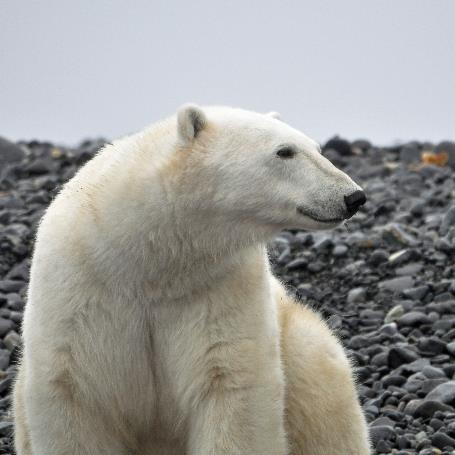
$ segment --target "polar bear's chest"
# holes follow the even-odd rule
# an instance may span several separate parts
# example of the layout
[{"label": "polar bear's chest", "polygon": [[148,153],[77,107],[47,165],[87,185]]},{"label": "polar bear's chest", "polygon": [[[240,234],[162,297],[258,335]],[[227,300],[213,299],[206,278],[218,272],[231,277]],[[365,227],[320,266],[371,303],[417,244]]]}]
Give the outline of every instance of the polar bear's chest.
[{"label": "polar bear's chest", "polygon": [[162,418],[175,423],[175,415],[188,412],[201,397],[207,394],[211,387],[239,387],[243,384],[251,385],[260,371],[279,364],[279,339],[275,303],[271,295],[268,272],[256,270],[254,274],[239,280],[235,278],[227,280],[220,286],[208,293],[197,296],[191,301],[174,302],[168,305],[159,305],[154,313],[154,323],[155,331],[153,336],[156,359],[155,374],[160,409],[159,413]]}]

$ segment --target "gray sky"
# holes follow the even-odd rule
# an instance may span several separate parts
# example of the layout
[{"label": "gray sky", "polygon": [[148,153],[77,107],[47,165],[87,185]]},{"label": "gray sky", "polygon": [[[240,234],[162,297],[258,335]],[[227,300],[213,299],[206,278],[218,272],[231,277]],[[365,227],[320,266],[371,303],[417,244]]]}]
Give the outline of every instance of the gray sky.
[{"label": "gray sky", "polygon": [[232,1],[78,0],[0,0],[0,135],[13,139],[37,138],[72,144],[86,137],[101,136],[113,138],[139,129],[175,111],[180,104],[190,101],[206,104],[224,104],[262,111],[278,110],[285,120],[321,142],[336,133],[349,138],[365,137],[381,144],[410,139],[430,140],[455,139],[455,0],[320,0],[306,1],[236,0]]}]

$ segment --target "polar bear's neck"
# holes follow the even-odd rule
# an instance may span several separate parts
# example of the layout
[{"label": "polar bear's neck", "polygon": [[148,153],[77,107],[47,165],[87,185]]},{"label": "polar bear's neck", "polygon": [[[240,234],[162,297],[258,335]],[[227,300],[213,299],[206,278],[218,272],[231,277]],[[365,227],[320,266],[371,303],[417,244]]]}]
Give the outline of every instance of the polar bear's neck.
[{"label": "polar bear's neck", "polygon": [[166,290],[170,296],[183,296],[205,286],[216,286],[216,282],[233,273],[237,273],[241,267],[268,267],[265,249],[266,234],[258,229],[220,216],[207,216],[194,209],[182,195],[172,189],[172,184],[156,175],[156,161],[166,162],[165,144],[158,152],[158,160],[150,160],[150,152],[145,151],[140,139],[132,137],[116,144],[93,159],[68,186],[71,196],[80,200],[78,220],[80,227],[77,231],[82,241],[89,244],[94,267],[113,283],[130,283],[135,287],[147,286],[153,294],[153,289]]},{"label": "polar bear's neck", "polygon": [[127,269],[132,271],[139,287],[144,283],[152,290],[166,291],[168,295],[177,297],[200,291],[205,288],[216,287],[218,282],[241,269],[262,268],[266,267],[267,261],[265,245],[261,238],[256,238],[252,235],[253,231],[245,232],[233,223],[229,225],[221,220],[205,219],[199,215],[180,212],[180,217],[172,210],[164,210],[162,206],[162,211],[156,211],[155,223],[147,221],[132,223],[129,236],[120,243],[115,239],[117,257],[130,264]]}]

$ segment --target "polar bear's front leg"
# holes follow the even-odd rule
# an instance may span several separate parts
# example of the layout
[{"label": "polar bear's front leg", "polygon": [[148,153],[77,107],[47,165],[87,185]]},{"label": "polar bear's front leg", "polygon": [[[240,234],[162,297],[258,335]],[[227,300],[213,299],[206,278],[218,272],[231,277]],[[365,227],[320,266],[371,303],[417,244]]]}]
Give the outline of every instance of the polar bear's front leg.
[{"label": "polar bear's front leg", "polygon": [[[281,381],[274,382],[269,379],[260,384],[230,388],[216,387],[209,392],[197,406],[191,419],[188,451],[188,455],[244,455],[248,454],[275,455],[284,455],[288,453],[284,429],[283,406],[283,385]],[[273,371],[269,374],[273,378]]]},{"label": "polar bear's front leg", "polygon": [[[79,403],[67,394],[65,395],[55,388],[55,383],[52,388],[47,381],[38,381],[34,380],[32,384],[28,384],[20,398],[24,401],[29,433],[25,448],[22,440],[16,439],[17,455],[124,455],[128,453],[123,445],[118,440],[114,430],[109,431],[101,424],[99,416],[93,415],[93,409],[89,410],[93,403],[83,402]],[[20,384],[15,386],[21,388]]]},{"label": "polar bear's front leg", "polygon": [[286,428],[292,455],[370,455],[370,448],[367,425],[357,395],[351,366],[341,345],[327,326],[315,312],[293,301],[282,288],[277,290],[277,302],[280,316],[282,357],[286,378]]}]

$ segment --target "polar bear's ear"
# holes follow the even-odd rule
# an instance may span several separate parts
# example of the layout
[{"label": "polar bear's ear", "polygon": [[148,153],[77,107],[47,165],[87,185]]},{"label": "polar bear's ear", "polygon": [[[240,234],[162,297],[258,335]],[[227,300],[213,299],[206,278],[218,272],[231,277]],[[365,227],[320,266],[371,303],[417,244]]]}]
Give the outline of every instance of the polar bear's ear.
[{"label": "polar bear's ear", "polygon": [[279,113],[275,111],[272,111],[266,114],[267,116],[278,120],[282,120],[282,118],[280,114],[281,113]]},{"label": "polar bear's ear", "polygon": [[178,128],[178,132],[180,139],[184,142],[188,142],[194,139],[205,126],[206,124],[206,118],[205,114],[202,109],[198,106],[193,104],[184,104],[178,111],[177,118]]}]

